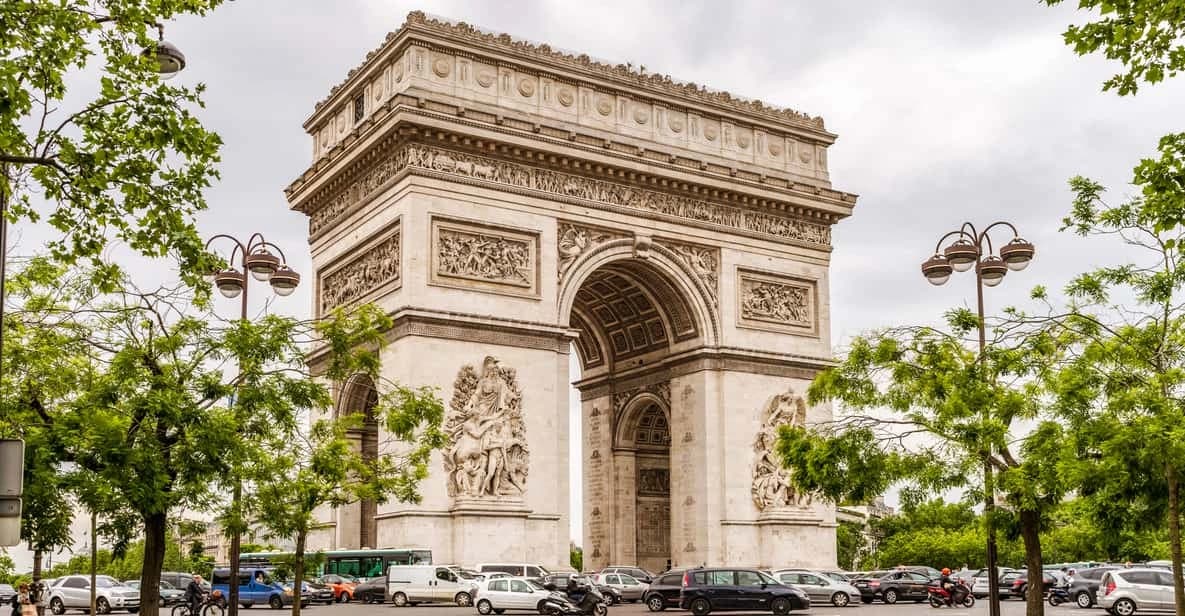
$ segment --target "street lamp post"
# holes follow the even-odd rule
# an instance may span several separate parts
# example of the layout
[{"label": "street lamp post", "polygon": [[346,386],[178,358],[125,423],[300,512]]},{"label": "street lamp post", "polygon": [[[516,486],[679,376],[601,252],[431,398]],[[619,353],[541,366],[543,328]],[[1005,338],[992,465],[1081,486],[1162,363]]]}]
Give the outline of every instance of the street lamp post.
[{"label": "street lamp post", "polygon": [[[990,225],[979,233],[972,223],[966,222],[957,230],[943,235],[936,244],[935,254],[921,265],[922,273],[932,285],[944,285],[954,272],[964,272],[974,267],[976,276],[979,347],[979,361],[982,365],[986,348],[986,335],[983,290],[984,286],[994,287],[1001,283],[1008,271],[1019,271],[1027,268],[1035,253],[1034,245],[1021,238],[1012,223],[1000,221]],[[989,589],[988,602],[990,616],[1000,616],[999,587],[996,540],[993,516],[995,506],[993,472],[990,460],[993,445],[989,442],[982,453],[984,460],[984,508],[987,542],[986,548]],[[1013,239],[995,251],[989,233],[996,227],[1006,227],[1012,231]],[[942,243],[953,237],[957,238],[943,249]]]},{"label": "street lamp post", "polygon": [[[205,277],[207,281],[213,284],[224,297],[231,299],[238,297],[241,301],[240,319],[247,321],[248,293],[250,279],[269,283],[273,291],[280,296],[288,296],[296,289],[300,280],[300,275],[288,267],[282,250],[265,239],[262,234],[254,233],[245,243],[229,235],[219,234],[212,237],[206,243],[207,251],[216,240],[228,240],[234,244],[226,269],[208,273]],[[239,593],[238,578],[241,537],[237,527],[231,536],[228,608],[230,616],[237,616]],[[236,525],[240,522],[241,513],[242,482],[237,476],[234,481],[231,506],[233,513],[232,520]],[[241,269],[236,269],[236,256],[240,257],[237,264]],[[270,252],[269,248],[278,253],[278,257]]]}]

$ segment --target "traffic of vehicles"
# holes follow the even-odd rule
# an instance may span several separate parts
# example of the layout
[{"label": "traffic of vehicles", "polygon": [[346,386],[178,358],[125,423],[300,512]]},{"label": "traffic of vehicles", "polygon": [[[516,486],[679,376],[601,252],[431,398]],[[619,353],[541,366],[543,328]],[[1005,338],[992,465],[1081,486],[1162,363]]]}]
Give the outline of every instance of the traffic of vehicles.
[{"label": "traffic of vehicles", "polygon": [[[554,571],[533,563],[480,563],[471,568],[433,563],[431,550],[417,548],[398,550],[353,550],[327,553],[298,591],[287,577],[287,553],[246,554],[239,572],[239,602],[244,608],[262,604],[280,610],[298,600],[304,605],[357,602],[390,604],[396,607],[439,604],[473,607],[483,616],[523,610],[548,616],[605,616],[607,607],[624,602],[642,602],[650,611],[685,610],[697,616],[730,611],[767,612],[779,616],[821,605],[843,608],[873,603],[928,603],[932,606],[970,607],[988,594],[989,570],[951,572],[947,588],[938,583],[943,572],[924,566],[904,566],[868,572],[844,572],[797,568],[762,570],[739,567],[703,567],[671,570],[656,574],[635,566],[613,565],[596,572]],[[1135,566],[1092,562],[1047,566],[1039,583],[1030,582],[1026,570],[1001,568],[996,572],[1001,599],[1022,599],[1038,589],[1051,605],[1070,604],[1083,609],[1099,607],[1116,616],[1130,616],[1138,612],[1162,610],[1173,605],[1173,588],[1166,562],[1158,561]],[[69,610],[89,610],[90,576],[72,575],[45,581],[50,611],[57,616]],[[139,581],[121,582],[107,576],[96,577],[98,613],[140,611]],[[187,573],[163,572],[160,605],[188,612],[181,597],[194,576]],[[205,590],[225,599],[230,593],[229,568],[215,568],[210,582],[202,581]],[[8,588],[0,588],[0,600],[8,598]],[[222,608],[209,613],[221,616]]]}]

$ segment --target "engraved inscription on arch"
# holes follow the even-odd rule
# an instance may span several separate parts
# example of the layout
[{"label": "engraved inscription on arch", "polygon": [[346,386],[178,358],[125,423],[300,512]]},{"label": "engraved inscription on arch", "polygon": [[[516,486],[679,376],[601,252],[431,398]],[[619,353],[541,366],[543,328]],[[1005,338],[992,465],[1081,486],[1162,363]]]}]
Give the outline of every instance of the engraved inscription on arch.
[{"label": "engraved inscription on arch", "polygon": [[538,295],[538,233],[448,219],[432,218],[432,256],[431,275],[433,284],[533,297]]},{"label": "engraved inscription on arch", "polygon": [[738,269],[737,279],[738,297],[738,325],[745,327],[817,336],[817,286],[816,281]]},{"label": "engraved inscription on arch", "polygon": [[396,222],[363,242],[357,248],[338,260],[341,264],[318,275],[318,314],[322,315],[337,307],[371,299],[398,288],[401,282],[401,247],[400,224]]}]

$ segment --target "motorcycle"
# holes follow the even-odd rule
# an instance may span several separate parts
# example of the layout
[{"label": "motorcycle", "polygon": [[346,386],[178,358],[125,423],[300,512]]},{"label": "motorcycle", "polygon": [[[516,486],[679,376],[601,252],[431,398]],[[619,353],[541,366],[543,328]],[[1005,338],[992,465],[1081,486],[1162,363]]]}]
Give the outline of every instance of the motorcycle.
[{"label": "motorcycle", "polygon": [[608,599],[594,587],[578,587],[573,593],[567,593],[556,589],[555,584],[549,584],[544,587],[551,592],[543,601],[539,608],[542,613],[548,616],[606,616]]},{"label": "motorcycle", "polygon": [[955,583],[955,593],[956,597],[952,597],[950,593],[939,585],[932,585],[927,588],[929,603],[934,608],[939,608],[945,606],[953,607],[958,606],[969,608],[973,607],[975,603],[975,598],[971,592],[971,589],[963,582],[960,581]]},{"label": "motorcycle", "polygon": [[1051,588],[1048,595],[1048,602],[1050,605],[1055,607],[1062,603],[1066,603],[1072,600],[1070,596],[1068,587],[1061,586]]}]

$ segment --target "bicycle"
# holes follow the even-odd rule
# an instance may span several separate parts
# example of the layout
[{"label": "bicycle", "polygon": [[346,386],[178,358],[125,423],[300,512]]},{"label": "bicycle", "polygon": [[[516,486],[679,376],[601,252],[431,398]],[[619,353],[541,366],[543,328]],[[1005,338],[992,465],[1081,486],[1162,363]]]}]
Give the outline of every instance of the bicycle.
[{"label": "bicycle", "polygon": [[[199,606],[199,616],[224,616],[226,611],[226,601],[222,596],[220,591],[205,594],[202,601]],[[182,603],[173,607],[169,616],[191,616],[190,607],[188,603]]]}]

